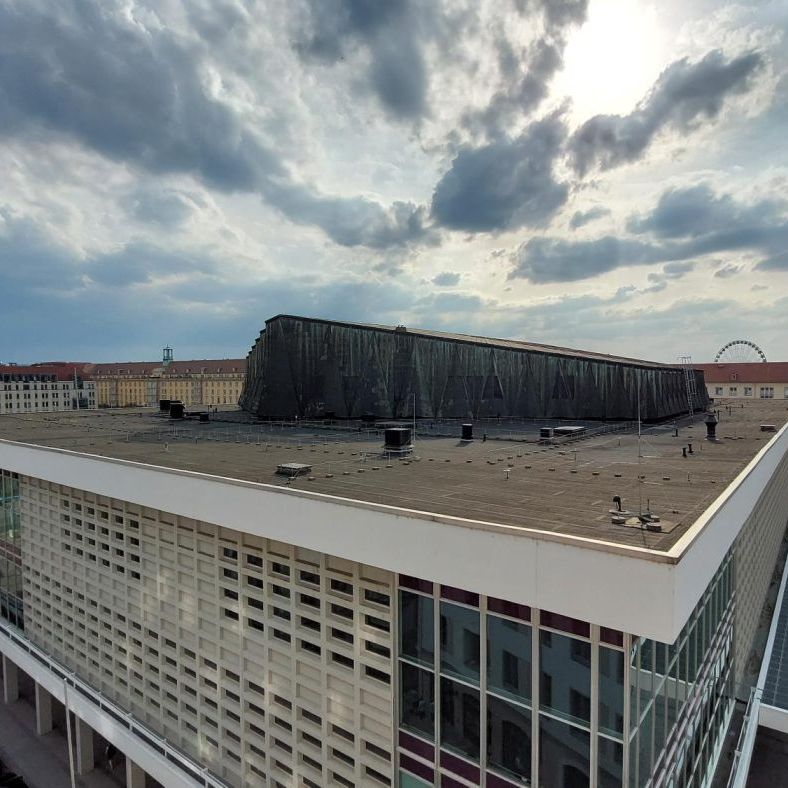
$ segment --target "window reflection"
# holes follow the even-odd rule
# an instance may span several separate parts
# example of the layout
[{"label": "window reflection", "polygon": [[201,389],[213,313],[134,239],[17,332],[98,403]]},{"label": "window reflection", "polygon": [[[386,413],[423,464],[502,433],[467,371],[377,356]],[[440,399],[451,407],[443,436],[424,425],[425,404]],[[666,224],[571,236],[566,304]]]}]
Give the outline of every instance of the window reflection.
[{"label": "window reflection", "polygon": [[586,723],[590,723],[590,687],[591,683],[590,668],[591,647],[589,643],[555,633],[540,631],[540,706],[570,720]]},{"label": "window reflection", "polygon": [[434,741],[434,677],[432,673],[408,664],[401,661],[400,715],[402,727],[412,730]]},{"label": "window reflection", "polygon": [[488,650],[487,660],[488,664],[488,688],[518,700],[531,700],[531,626],[488,615],[487,624]]},{"label": "window reflection", "polygon": [[623,773],[623,745],[619,743],[603,737],[598,738],[598,788],[621,788]]},{"label": "window reflection", "polygon": [[599,729],[608,733],[623,734],[624,699],[624,656],[622,652],[600,646],[599,651]]},{"label": "window reflection", "polygon": [[479,692],[442,676],[441,681],[441,746],[459,753],[475,761],[479,759],[480,707]]},{"label": "window reflection", "polygon": [[400,651],[402,655],[432,667],[434,660],[434,634],[433,599],[405,591],[400,591]]},{"label": "window reflection", "polygon": [[563,722],[540,715],[539,764],[539,783],[541,788],[588,788],[590,781],[590,733]]},{"label": "window reflection", "polygon": [[462,678],[472,679],[478,682],[479,676],[480,648],[480,612],[442,601],[440,610],[441,671]]},{"label": "window reflection", "polygon": [[487,724],[487,758],[488,766],[502,773],[530,784],[531,772],[531,716],[529,710],[488,695]]}]

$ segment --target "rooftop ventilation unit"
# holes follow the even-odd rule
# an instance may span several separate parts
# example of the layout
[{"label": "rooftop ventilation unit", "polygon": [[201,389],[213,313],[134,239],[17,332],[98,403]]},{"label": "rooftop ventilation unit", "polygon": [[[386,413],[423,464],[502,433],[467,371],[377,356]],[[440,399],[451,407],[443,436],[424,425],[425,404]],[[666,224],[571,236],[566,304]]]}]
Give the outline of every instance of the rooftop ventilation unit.
[{"label": "rooftop ventilation unit", "polygon": [[583,434],[587,429],[583,426],[567,425],[569,426],[563,426],[555,427],[553,431],[556,436],[571,437]]},{"label": "rooftop ventilation unit", "polygon": [[171,419],[183,419],[185,415],[185,407],[182,401],[171,401],[169,408],[169,415]]},{"label": "rooftop ventilation unit", "polygon": [[286,476],[291,478],[309,474],[312,469],[311,465],[301,463],[290,462],[286,463],[278,464],[276,474]]},{"label": "rooftop ventilation unit", "polygon": [[160,411],[165,413],[169,413],[171,401],[170,399],[159,399],[159,405]]},{"label": "rooftop ventilation unit", "polygon": [[410,427],[387,427],[384,432],[385,438],[384,451],[388,452],[404,454],[411,452],[413,448],[412,444]]}]

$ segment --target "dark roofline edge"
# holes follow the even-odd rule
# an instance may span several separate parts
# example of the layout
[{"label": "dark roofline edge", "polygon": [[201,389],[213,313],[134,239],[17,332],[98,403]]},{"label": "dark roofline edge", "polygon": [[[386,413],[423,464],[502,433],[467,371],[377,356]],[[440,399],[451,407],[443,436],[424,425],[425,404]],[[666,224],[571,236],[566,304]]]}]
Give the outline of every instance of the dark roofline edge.
[{"label": "dark roofline edge", "polygon": [[[530,347],[506,347],[500,344],[499,348],[520,352],[536,353],[549,356],[565,356],[576,359],[626,365],[647,368],[681,371],[681,366],[601,353],[594,351],[584,351],[576,349],[528,342],[524,340],[483,337],[472,335],[454,334],[426,329],[415,329],[407,328],[405,333],[429,339],[436,339],[463,344],[478,345],[482,343],[490,345],[497,343],[521,343]],[[283,318],[292,319],[311,323],[328,324],[351,328],[361,328],[387,334],[397,334],[396,327],[302,316],[282,313],[267,319],[265,325]],[[265,334],[262,330],[247,356],[248,357]]]}]

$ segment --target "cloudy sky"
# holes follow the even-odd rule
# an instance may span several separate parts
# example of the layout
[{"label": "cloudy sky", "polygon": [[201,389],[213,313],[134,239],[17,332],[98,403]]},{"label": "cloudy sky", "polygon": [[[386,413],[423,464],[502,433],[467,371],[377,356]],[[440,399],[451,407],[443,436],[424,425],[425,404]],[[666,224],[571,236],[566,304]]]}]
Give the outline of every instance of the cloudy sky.
[{"label": "cloudy sky", "polygon": [[684,354],[708,361],[728,339],[751,338],[774,360],[788,358],[788,5],[782,0],[724,4],[716,0],[292,0],[0,0],[0,361],[51,359],[119,360],[155,358],[168,342],[178,358],[244,356],[266,319],[280,312],[517,338],[671,361]]}]

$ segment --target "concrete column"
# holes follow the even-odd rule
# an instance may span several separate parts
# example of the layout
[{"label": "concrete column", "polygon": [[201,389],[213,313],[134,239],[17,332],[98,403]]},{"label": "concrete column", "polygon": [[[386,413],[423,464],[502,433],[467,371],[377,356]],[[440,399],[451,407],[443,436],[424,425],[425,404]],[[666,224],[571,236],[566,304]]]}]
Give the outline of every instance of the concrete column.
[{"label": "concrete column", "polygon": [[12,703],[19,698],[18,671],[16,664],[11,661],[5,654],[2,658],[3,670],[3,701],[7,704]]},{"label": "concrete column", "polygon": [[51,731],[53,727],[52,702],[52,695],[36,681],[35,687],[36,727],[36,731],[39,736],[47,733]]},{"label": "concrete column", "polygon": [[76,743],[76,771],[78,775],[83,775],[93,770],[95,766],[93,731],[90,726],[75,715]]},{"label": "concrete column", "polygon": [[146,774],[141,767],[127,756],[125,757],[126,768],[126,788],[145,788],[146,780]]}]

